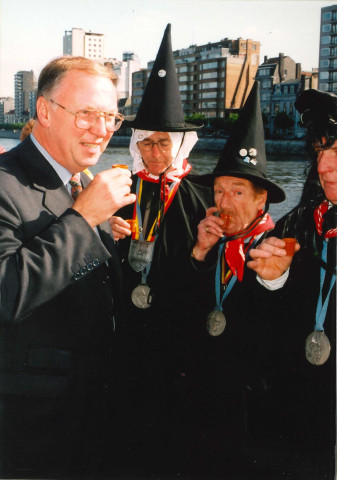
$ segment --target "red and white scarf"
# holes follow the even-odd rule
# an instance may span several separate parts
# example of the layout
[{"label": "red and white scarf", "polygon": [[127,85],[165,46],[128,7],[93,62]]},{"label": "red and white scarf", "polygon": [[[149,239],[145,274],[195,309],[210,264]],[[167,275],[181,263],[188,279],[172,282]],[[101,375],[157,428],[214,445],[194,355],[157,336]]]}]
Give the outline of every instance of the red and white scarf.
[{"label": "red and white scarf", "polygon": [[[314,214],[314,218],[316,226],[317,231],[320,236],[322,236],[322,228],[324,220],[323,218],[324,214],[328,211],[329,205],[329,204],[328,200],[325,200],[315,209]],[[336,237],[337,235],[337,228],[331,228],[325,233],[324,238],[329,238]]]},{"label": "red and white scarf", "polygon": [[[245,250],[247,251],[255,239],[257,235],[274,228],[274,224],[269,214],[267,212],[260,221],[259,215],[255,221],[256,225],[251,226],[245,231],[241,232],[242,236],[239,238],[232,240],[229,238],[225,246],[225,260],[233,275],[236,275],[239,281],[241,282],[243,278],[245,259]],[[245,249],[244,239],[248,238],[250,237],[249,242]]]}]

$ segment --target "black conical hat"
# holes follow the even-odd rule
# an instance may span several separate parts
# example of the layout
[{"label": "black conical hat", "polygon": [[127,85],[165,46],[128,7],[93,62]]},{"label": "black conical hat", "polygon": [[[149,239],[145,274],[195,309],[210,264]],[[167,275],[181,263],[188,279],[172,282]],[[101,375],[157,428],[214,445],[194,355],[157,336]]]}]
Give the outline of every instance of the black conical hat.
[{"label": "black conical hat", "polygon": [[193,124],[189,124],[184,121],[184,115],[179,90],[177,74],[172,52],[171,35],[171,26],[169,23],[165,30],[163,38],[147,84],[137,113],[134,120],[125,120],[126,126],[138,129],[156,131],[180,132],[196,130],[201,127]]},{"label": "black conical hat", "polygon": [[281,188],[267,179],[266,170],[266,157],[264,135],[262,116],[260,106],[259,82],[255,81],[253,86],[237,121],[232,134],[225,145],[213,173],[215,177],[224,176],[231,176],[245,178],[253,182],[256,186],[260,186],[268,191],[268,201],[274,203],[282,202],[285,198],[285,193]]}]

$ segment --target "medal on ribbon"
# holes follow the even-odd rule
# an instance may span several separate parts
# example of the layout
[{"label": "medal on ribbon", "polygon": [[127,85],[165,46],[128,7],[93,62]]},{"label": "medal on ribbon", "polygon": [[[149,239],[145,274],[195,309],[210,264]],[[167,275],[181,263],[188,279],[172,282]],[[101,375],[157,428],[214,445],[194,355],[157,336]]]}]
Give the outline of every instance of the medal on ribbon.
[{"label": "medal on ribbon", "polygon": [[225,316],[222,311],[216,310],[214,310],[209,313],[208,318],[207,316],[206,328],[208,332],[211,336],[218,336],[222,334],[225,329],[226,325],[226,320]]},{"label": "medal on ribbon", "polygon": [[307,338],[305,344],[305,354],[307,359],[311,364],[319,366],[324,364],[329,358],[331,349],[330,342],[324,331],[313,331]]},{"label": "medal on ribbon", "polygon": [[132,268],[137,272],[139,272],[143,270],[151,263],[153,255],[154,247],[155,243],[146,241],[136,240],[131,239],[131,242],[128,255],[128,260]]},{"label": "medal on ribbon", "polygon": [[307,338],[305,344],[305,354],[308,361],[312,364],[318,366],[323,365],[329,358],[331,349],[330,342],[324,331],[324,323],[331,291],[335,283],[336,275],[333,273],[330,283],[329,289],[324,302],[322,302],[322,294],[326,271],[323,265],[327,263],[327,244],[326,240],[323,240],[323,247],[321,256],[323,263],[320,270],[320,291],[315,314],[316,321],[314,330]]},{"label": "medal on ribbon", "polygon": [[152,299],[151,290],[149,286],[145,284],[139,284],[132,292],[131,297],[133,304],[137,307],[141,309],[145,309],[150,307],[151,305]]},{"label": "medal on ribbon", "polygon": [[138,308],[144,309],[150,307],[152,302],[152,293],[151,289],[147,284],[147,277],[150,270],[154,252],[155,242],[157,238],[160,224],[166,212],[170,205],[179,186],[180,180],[171,184],[166,195],[165,194],[166,183],[164,178],[160,186],[161,196],[161,206],[148,234],[146,239],[144,238],[146,226],[143,226],[143,222],[141,210],[141,203],[143,183],[143,179],[138,177],[136,192],[137,198],[134,211],[135,228],[133,232],[128,255],[128,260],[132,268],[137,272],[142,272],[142,279],[140,284],[132,291],[131,298],[134,305]]}]

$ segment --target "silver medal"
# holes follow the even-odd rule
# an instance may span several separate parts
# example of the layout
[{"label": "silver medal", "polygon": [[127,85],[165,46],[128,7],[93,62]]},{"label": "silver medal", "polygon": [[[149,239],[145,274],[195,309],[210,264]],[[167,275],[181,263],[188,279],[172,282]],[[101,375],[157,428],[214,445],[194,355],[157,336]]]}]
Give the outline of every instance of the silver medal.
[{"label": "silver medal", "polygon": [[325,363],[329,357],[331,348],[329,339],[328,338],[323,331],[313,331],[307,338],[305,344],[305,354],[307,359],[311,364],[319,366]]},{"label": "silver medal", "polygon": [[207,316],[206,328],[208,332],[211,336],[218,336],[222,334],[225,328],[226,324],[226,320],[224,315],[221,311],[215,310],[213,310],[213,311],[209,313],[208,318]]},{"label": "silver medal", "polygon": [[131,298],[133,303],[137,308],[144,309],[149,308],[151,305],[151,297],[150,292],[151,294],[150,288],[148,285],[144,284],[140,284],[132,291]]},{"label": "silver medal", "polygon": [[154,242],[143,241],[137,240],[131,240],[131,242],[128,257],[129,262],[132,268],[137,272],[144,270],[151,261],[152,259],[154,247]]}]

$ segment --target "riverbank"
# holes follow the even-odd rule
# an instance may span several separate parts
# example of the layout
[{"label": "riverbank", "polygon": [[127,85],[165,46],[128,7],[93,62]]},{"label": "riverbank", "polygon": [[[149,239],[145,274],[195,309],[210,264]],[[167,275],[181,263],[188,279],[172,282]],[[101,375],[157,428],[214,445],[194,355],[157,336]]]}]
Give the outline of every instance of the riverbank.
[{"label": "riverbank", "polygon": [[[284,140],[278,139],[280,140],[266,140],[266,151],[268,154],[295,155],[303,156],[305,149],[305,140],[289,139]],[[227,140],[222,138],[200,137],[193,150],[204,151],[208,151],[221,152],[226,141]],[[114,147],[128,147],[130,140],[129,136],[116,135],[112,137],[109,143],[109,146]],[[8,138],[19,139],[20,135],[20,131],[0,131],[0,145],[1,143],[1,138]]]},{"label": "riverbank", "polygon": [[[305,140],[286,139],[288,140],[266,140],[266,152],[269,154],[286,154],[303,156],[305,149]],[[221,152],[226,142],[226,139],[220,138],[201,137],[193,148],[193,150]],[[130,137],[117,135],[111,138],[109,145],[115,147],[120,146],[127,147],[129,144]]]}]

